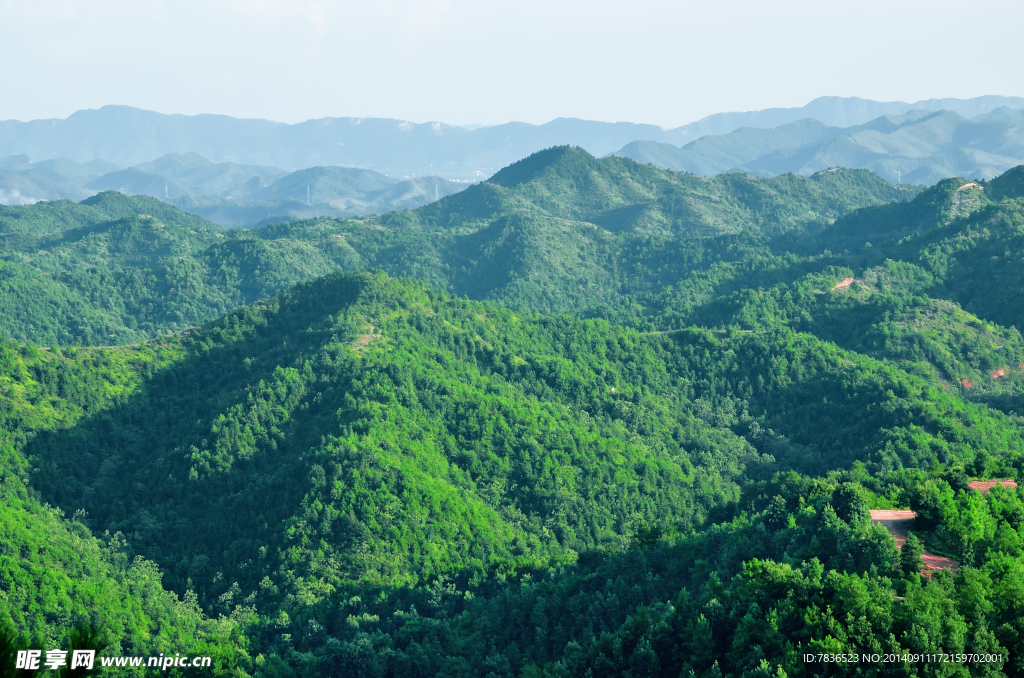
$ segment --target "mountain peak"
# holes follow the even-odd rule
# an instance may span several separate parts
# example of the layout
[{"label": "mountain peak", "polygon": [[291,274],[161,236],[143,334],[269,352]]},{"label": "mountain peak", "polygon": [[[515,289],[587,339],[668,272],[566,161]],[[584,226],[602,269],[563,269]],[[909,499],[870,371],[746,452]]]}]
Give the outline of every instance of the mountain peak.
[{"label": "mountain peak", "polygon": [[532,181],[547,169],[557,166],[563,167],[582,163],[589,164],[596,161],[595,157],[581,147],[564,145],[551,147],[535,153],[502,169],[490,178],[489,182],[509,188]]}]

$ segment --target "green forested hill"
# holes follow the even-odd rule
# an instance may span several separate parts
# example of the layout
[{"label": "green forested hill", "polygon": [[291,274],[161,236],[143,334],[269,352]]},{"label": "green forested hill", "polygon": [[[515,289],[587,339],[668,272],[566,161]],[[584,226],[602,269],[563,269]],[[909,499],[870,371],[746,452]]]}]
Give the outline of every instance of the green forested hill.
[{"label": "green forested hill", "polygon": [[[264,676],[803,676],[825,671],[802,660],[804,652],[987,653],[1003,657],[990,663],[831,667],[837,675],[1016,675],[1024,671],[1019,582],[1024,571],[1024,493],[999,487],[986,496],[968,488],[970,478],[1024,478],[1024,343],[1018,330],[1024,307],[1024,217],[1019,169],[980,185],[958,179],[902,192],[866,173],[839,170],[810,177],[705,179],[555,148],[511,166],[486,183],[419,210],[360,220],[311,220],[234,233],[111,193],[91,204],[53,203],[5,212],[5,265],[24,277],[0,290],[8,339],[0,352],[0,439],[9,547],[0,553],[0,617],[21,644],[58,641],[85,628],[138,653],[214,647],[223,672]],[[931,552],[956,559],[960,570],[921,577],[916,537],[900,552],[866,514],[873,508],[913,508],[921,517],[912,528]],[[26,342],[40,326],[53,334],[37,344]]]},{"label": "green forested hill", "polygon": [[5,239],[4,249],[16,249],[23,246],[29,249],[35,242],[23,236],[32,236],[43,238],[94,226],[109,221],[147,214],[163,221],[173,222],[184,227],[206,230],[218,228],[199,217],[183,212],[155,199],[137,196],[129,197],[113,191],[101,193],[78,203],[67,200],[39,203],[27,206],[0,206],[0,231]]},{"label": "green forested hill", "polygon": [[[268,305],[245,309],[182,341],[183,357],[100,421],[35,438],[26,449],[41,485],[52,489],[52,502],[79,506],[110,529],[137,536],[140,550],[157,533],[170,538],[150,555],[173,552],[180,584],[191,578],[202,597],[213,602],[238,581],[244,594],[259,593],[262,577],[282,575],[285,590],[316,569],[325,587],[360,578],[398,583],[459,571],[563,559],[576,550],[626,543],[639,522],[699,523],[712,507],[738,497],[736,479],[750,463],[768,463],[745,440],[684,410],[681,376],[664,354],[672,341],[591,322],[525,319],[498,308],[457,301],[380,277],[334,276],[295,289]],[[316,566],[304,545],[313,530],[328,540]],[[225,514],[202,540],[196,540],[196,522],[212,512]],[[688,455],[686,448],[714,450],[714,465]],[[220,558],[225,549],[236,554],[230,568]],[[135,519],[144,513],[155,522],[144,526]],[[103,505],[92,505],[90,495],[103,494]],[[287,536],[297,529],[303,536],[297,543]],[[151,484],[142,496],[134,488]]]},{"label": "green forested hill", "polygon": [[241,305],[271,295],[297,281],[330,272],[336,264],[304,243],[293,241],[242,240],[230,237],[227,230],[150,198],[126,197],[118,193],[103,193],[80,204],[62,201],[0,211],[0,240],[6,245],[0,270],[0,330],[13,337],[46,345],[92,344],[99,345],[124,344],[200,324]]},{"label": "green forested hill", "polygon": [[869,172],[846,169],[819,173],[810,178],[791,175],[766,181],[740,174],[724,175],[711,179],[685,173],[667,171],[620,158],[597,159],[578,148],[558,147],[534,154],[498,172],[489,180],[457,195],[413,212],[416,220],[425,224],[465,228],[477,220],[486,223],[503,214],[521,213],[593,223],[611,232],[644,230],[664,231],[677,235],[711,235],[753,230],[770,234],[827,224],[858,207],[896,200],[900,195],[899,189]]},{"label": "green forested hill", "polygon": [[624,290],[651,291],[721,257],[736,258],[754,246],[747,241],[767,234],[820,229],[851,210],[908,195],[867,172],[838,170],[809,178],[790,176],[764,181],[734,174],[711,180],[641,165],[621,158],[595,159],[579,149],[557,148],[533,156],[498,173],[491,180],[419,210],[360,220],[321,219],[249,231],[229,231],[152,199],[103,193],[80,204],[63,201],[0,210],[0,332],[42,345],[121,344],[200,324],[238,307],[340,267],[349,270],[371,267],[430,281],[443,289],[535,310],[576,311],[614,302]]},{"label": "green forested hill", "polygon": [[[791,330],[638,332],[595,320],[528,316],[378,276],[338,274],[306,284],[272,300],[236,312],[202,329],[139,348],[7,349],[6,425],[16,443],[12,458],[43,498],[98,531],[123,535],[123,549],[160,565],[167,587],[195,597],[209,615],[258,616],[248,623],[252,661],[242,666],[264,674],[279,662],[328,674],[341,662],[357,673],[384,666],[388,675],[433,672],[458,654],[474,676],[496,661],[523,669],[530,663],[622,661],[608,646],[617,634],[666,634],[628,619],[634,614],[699,623],[675,597],[684,586],[704,600],[700,571],[741,578],[722,585],[743,601],[743,577],[808,578],[810,600],[829,600],[844,572],[866,577],[862,585],[891,591],[895,559],[888,541],[869,530],[848,503],[909,501],[922,474],[967,467],[980,474],[1016,474],[1024,459],[1020,418],[966,400],[937,382]],[[852,469],[851,485],[782,491],[782,505],[707,532],[708,526],[759,504],[743,497],[782,472],[822,476],[832,469]],[[490,652],[465,635],[478,624],[477,634],[523,604],[535,627],[551,631],[487,635]],[[558,627],[564,604],[537,607],[533,582],[587,602],[588,611],[568,628]],[[94,401],[42,410],[37,392],[53,389]],[[875,535],[838,561],[821,524],[834,541]],[[710,548],[711,564],[679,572],[672,563]],[[705,651],[728,669],[751,661],[746,653]],[[761,523],[795,529],[774,540],[747,534]],[[657,578],[619,598],[623,585],[645,571]],[[697,666],[702,660],[652,651],[673,666]],[[943,631],[929,641],[945,648],[956,642]],[[591,571],[605,572],[603,588],[586,583]],[[750,558],[776,558],[762,575]],[[890,647],[916,647],[906,638]]]}]

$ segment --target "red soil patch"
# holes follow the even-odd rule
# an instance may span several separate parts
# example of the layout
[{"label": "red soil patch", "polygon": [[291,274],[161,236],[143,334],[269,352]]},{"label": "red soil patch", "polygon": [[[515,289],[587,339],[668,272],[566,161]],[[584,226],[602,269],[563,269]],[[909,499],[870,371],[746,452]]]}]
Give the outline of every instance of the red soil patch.
[{"label": "red soil patch", "polygon": [[998,484],[1011,489],[1017,489],[1017,483],[1011,479],[994,479],[996,480],[980,481],[972,481],[968,483],[970,487],[983,493],[988,493],[994,486]]},{"label": "red soil patch", "polygon": [[831,290],[843,289],[848,287],[854,282],[854,278],[845,278],[834,286]]},{"label": "red soil patch", "polygon": [[1006,371],[1005,368],[999,368],[991,373],[991,377],[994,379],[998,379],[998,378],[1006,375]]},{"label": "red soil patch", "polygon": [[966,378],[961,381],[962,385],[966,388],[972,388],[973,384]]},{"label": "red soil patch", "polygon": [[910,522],[917,516],[913,511],[907,510],[870,510],[872,522],[878,523],[884,526],[889,531],[896,543],[898,549],[902,549],[902,547],[907,535]]},{"label": "red soil patch", "polygon": [[369,334],[365,334],[358,337],[353,343],[354,344],[353,349],[356,352],[360,352],[364,348],[372,341],[378,339],[382,335]]},{"label": "red soil patch", "polygon": [[911,520],[916,517],[916,512],[909,510],[871,510],[870,514],[873,521],[900,521]]},{"label": "red soil patch", "polygon": [[955,574],[958,568],[958,563],[950,558],[940,556],[926,552],[921,555],[924,566],[922,573],[928,576],[932,575],[930,571],[944,569],[950,570]]},{"label": "red soil patch", "polygon": [[968,188],[975,187],[981,190],[985,190],[980,185],[975,182],[968,182],[956,190],[961,191]]},{"label": "red soil patch", "polygon": [[[911,510],[871,510],[870,514],[873,522],[883,525],[890,533],[896,543],[897,548],[901,550],[909,531],[910,524],[917,515]],[[931,570],[948,569],[955,573],[958,567],[957,561],[941,556],[925,552],[921,556],[924,566],[921,573],[926,576],[931,576]]]}]

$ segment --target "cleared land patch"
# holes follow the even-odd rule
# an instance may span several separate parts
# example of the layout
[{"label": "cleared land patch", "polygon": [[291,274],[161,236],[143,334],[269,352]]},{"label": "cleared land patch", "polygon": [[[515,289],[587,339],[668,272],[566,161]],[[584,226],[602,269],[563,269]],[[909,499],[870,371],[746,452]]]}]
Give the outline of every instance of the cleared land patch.
[{"label": "cleared land patch", "polygon": [[[909,510],[870,510],[872,522],[883,525],[889,531],[896,543],[897,548],[901,550],[909,532],[911,523],[916,517],[916,512]],[[953,559],[926,552],[922,552],[922,559],[924,566],[922,573],[929,577],[932,570],[947,569],[956,572],[958,565]]]},{"label": "cleared land patch", "polygon": [[980,481],[972,481],[968,483],[970,487],[983,493],[988,493],[992,488],[998,484],[1011,489],[1016,489],[1017,485],[1016,481],[1009,479],[992,479],[994,480]]}]

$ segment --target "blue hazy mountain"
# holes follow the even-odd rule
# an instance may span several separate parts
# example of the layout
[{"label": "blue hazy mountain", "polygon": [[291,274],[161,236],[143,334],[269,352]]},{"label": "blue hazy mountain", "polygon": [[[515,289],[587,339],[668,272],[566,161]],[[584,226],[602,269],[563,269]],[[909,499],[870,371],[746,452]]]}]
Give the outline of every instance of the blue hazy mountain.
[{"label": "blue hazy mountain", "polygon": [[54,159],[32,162],[26,154],[0,158],[0,204],[32,204],[44,196],[48,199],[70,199],[78,201],[90,196],[97,192],[86,188],[86,184],[106,174],[121,169],[116,164],[101,160],[92,160],[88,162],[77,162],[65,159]]},{"label": "blue hazy mountain", "polygon": [[121,171],[108,173],[90,182],[87,187],[95,191],[116,190],[128,194],[142,194],[157,197],[178,197],[186,195],[220,195],[231,190],[255,177],[268,183],[288,173],[284,170],[274,167],[241,164],[228,162],[214,163],[196,153],[171,153],[163,156],[151,162],[139,164]]},{"label": "blue hazy mountain", "polygon": [[681,147],[663,142],[639,141],[628,144],[614,154],[666,168],[712,176],[731,171],[743,171],[756,176],[770,176],[793,172],[807,175],[831,167],[867,168],[892,181],[931,184],[948,177],[992,178],[1024,162],[1024,111],[1003,107],[969,118],[949,110],[934,112],[919,110],[900,115],[884,115],[864,124],[845,127],[829,126],[818,120],[808,118],[769,129],[746,127],[725,134],[706,136]]},{"label": "blue hazy mountain", "polygon": [[947,110],[968,118],[988,113],[1000,107],[1024,108],[1024,98],[988,96],[971,99],[938,99],[916,102],[879,102],[856,98],[821,97],[802,107],[715,114],[685,126],[669,129],[654,125],[561,118],[539,125],[516,122],[474,129],[433,122],[419,124],[401,120],[372,118],[326,118],[293,124],[216,115],[167,115],[125,106],[111,106],[77,112],[65,119],[0,122],[0,156],[22,154],[32,159],[65,158],[77,161],[103,159],[127,168],[169,154],[196,153],[214,163],[234,163],[296,170],[314,166],[331,165],[364,168],[403,178],[434,174],[445,178],[480,179],[533,152],[556,145],[575,145],[599,156],[611,153],[634,141],[654,141],[681,146],[708,134],[726,134],[742,127],[771,128],[809,118],[834,127],[858,126],[884,115],[899,116],[914,110]]},{"label": "blue hazy mountain", "polygon": [[346,217],[416,208],[467,188],[472,184],[452,181],[435,176],[417,177],[399,180],[373,171],[352,168],[319,166],[284,174],[269,184],[257,176],[227,191],[221,197],[188,195],[170,201],[177,206],[223,226],[241,227],[322,216]]},{"label": "blue hazy mountain", "polygon": [[680,128],[688,135],[687,143],[703,136],[726,134],[744,127],[771,128],[809,118],[833,127],[846,127],[864,124],[879,117],[902,115],[912,111],[951,111],[964,117],[971,118],[991,112],[1000,107],[1024,110],[1024,97],[989,96],[966,99],[947,98],[922,100],[914,103],[901,102],[881,102],[855,97],[820,97],[800,108],[773,108],[749,112],[729,112],[710,115],[703,119]]}]

